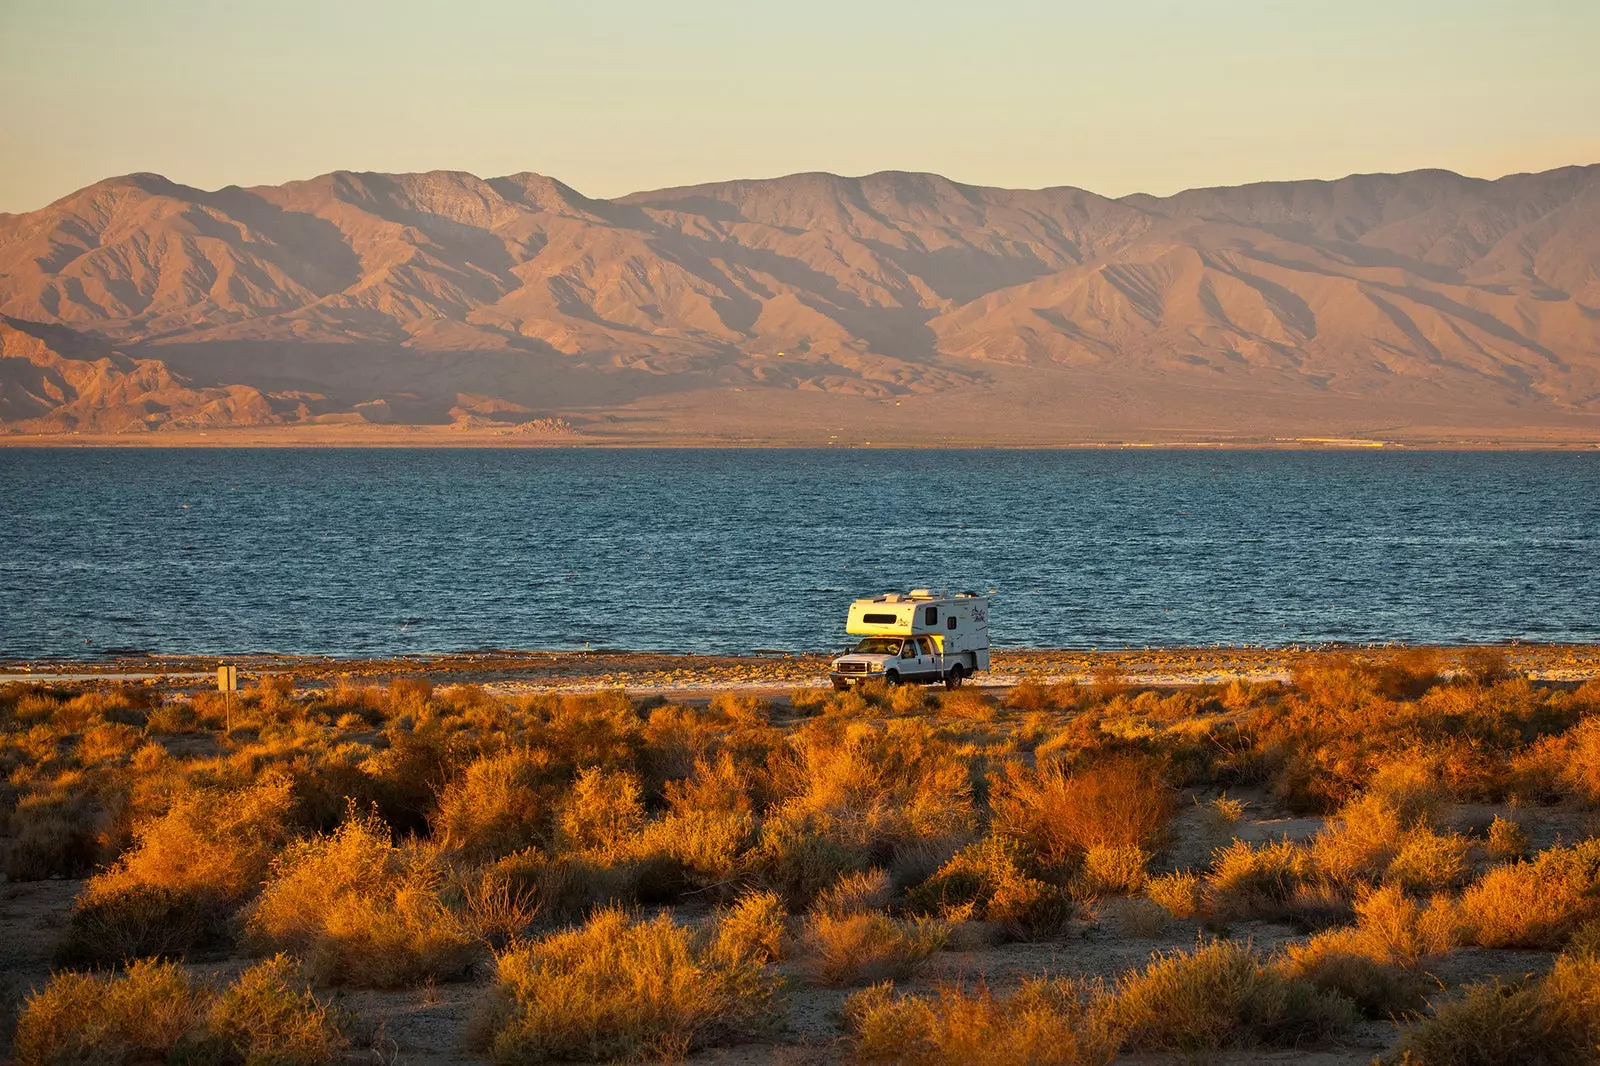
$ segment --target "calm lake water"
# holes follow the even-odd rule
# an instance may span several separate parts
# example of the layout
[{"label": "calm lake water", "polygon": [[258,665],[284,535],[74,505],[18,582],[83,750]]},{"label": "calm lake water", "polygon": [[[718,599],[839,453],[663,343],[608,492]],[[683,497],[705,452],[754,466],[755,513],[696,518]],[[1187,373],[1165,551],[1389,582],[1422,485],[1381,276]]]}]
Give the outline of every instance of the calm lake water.
[{"label": "calm lake water", "polygon": [[823,649],[842,644],[845,608],[854,596],[910,587],[996,590],[990,621],[997,644],[1018,647],[1403,641],[1600,641],[1600,453],[1432,453],[556,450],[0,450],[0,656],[93,656],[114,648],[211,654],[262,651],[372,655],[484,648]]}]

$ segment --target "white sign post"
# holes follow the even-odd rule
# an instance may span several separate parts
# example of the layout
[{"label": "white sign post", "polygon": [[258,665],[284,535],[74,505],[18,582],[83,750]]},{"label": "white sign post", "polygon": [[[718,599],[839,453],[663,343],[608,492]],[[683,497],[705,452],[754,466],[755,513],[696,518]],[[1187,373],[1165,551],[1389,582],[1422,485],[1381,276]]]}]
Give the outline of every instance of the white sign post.
[{"label": "white sign post", "polygon": [[238,689],[237,667],[230,665],[219,665],[217,672],[217,689],[225,695],[225,732],[231,732],[231,704],[232,694]]}]

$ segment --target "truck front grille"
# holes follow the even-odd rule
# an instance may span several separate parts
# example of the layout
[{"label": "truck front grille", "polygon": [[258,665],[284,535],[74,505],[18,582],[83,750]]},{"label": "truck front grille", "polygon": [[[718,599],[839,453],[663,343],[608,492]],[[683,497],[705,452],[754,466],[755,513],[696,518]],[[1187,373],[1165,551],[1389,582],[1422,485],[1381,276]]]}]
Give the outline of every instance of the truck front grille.
[{"label": "truck front grille", "polygon": [[856,662],[845,662],[838,664],[837,669],[839,673],[865,673],[869,672],[869,664]]}]

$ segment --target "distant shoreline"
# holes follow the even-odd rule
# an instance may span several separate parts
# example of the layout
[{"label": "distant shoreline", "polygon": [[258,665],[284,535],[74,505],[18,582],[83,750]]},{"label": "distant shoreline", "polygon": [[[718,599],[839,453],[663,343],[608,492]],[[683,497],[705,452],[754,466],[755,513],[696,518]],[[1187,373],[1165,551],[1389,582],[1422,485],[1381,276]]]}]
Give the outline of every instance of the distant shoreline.
[{"label": "distant shoreline", "polygon": [[1036,450],[1285,451],[1600,451],[1600,439],[1504,435],[1471,435],[1429,438],[1332,436],[1207,438],[1200,435],[1177,439],[930,439],[844,440],[710,436],[611,437],[581,434],[532,438],[484,431],[460,431],[444,425],[329,430],[325,427],[156,432],[119,434],[0,434],[0,448],[107,449],[238,448],[320,449],[331,448],[528,449],[682,449],[983,450],[1018,451]]}]

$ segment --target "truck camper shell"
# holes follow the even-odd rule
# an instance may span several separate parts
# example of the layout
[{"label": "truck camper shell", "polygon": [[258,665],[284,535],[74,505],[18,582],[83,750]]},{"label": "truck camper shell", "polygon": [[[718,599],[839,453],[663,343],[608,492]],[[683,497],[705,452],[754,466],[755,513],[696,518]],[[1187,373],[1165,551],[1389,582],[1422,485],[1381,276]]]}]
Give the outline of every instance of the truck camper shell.
[{"label": "truck camper shell", "polygon": [[915,673],[903,672],[903,664],[891,661],[869,662],[884,656],[864,653],[859,649],[836,660],[831,674],[836,685],[854,681],[866,674],[880,674],[905,680],[942,680],[959,684],[962,678],[990,668],[990,644],[988,626],[988,597],[972,592],[939,595],[927,589],[915,589],[908,593],[889,592],[876,597],[859,599],[851,603],[846,628],[849,634],[865,637],[912,638],[918,642]]}]

